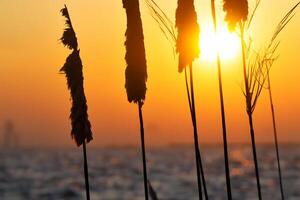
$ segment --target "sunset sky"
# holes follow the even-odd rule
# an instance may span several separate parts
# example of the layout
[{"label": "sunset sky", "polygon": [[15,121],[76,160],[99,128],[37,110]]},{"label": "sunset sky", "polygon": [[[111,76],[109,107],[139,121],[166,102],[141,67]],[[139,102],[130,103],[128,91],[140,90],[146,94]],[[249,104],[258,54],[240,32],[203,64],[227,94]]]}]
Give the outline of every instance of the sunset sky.
[{"label": "sunset sky", "polygon": [[[63,5],[67,4],[78,39],[84,67],[85,89],[94,136],[91,146],[122,145],[139,145],[139,135],[138,110],[137,105],[128,103],[124,83],[125,59],[124,36],[126,28],[126,17],[121,0],[108,1],[104,0],[69,1],[55,0],[13,0],[0,0],[0,86],[1,90],[0,109],[0,117],[1,133],[4,122],[9,119],[14,122],[22,144],[27,145],[59,146],[63,145],[76,146],[71,139],[69,114],[71,103],[64,76],[58,73],[70,52],[59,42],[64,26],[64,19],[59,12]],[[164,145],[174,143],[189,143],[193,141],[191,123],[184,82],[184,74],[177,73],[177,57],[174,57],[170,44],[165,38],[152,18],[143,0],[139,0],[143,23],[148,71],[147,93],[144,108],[145,134],[147,145]],[[300,86],[299,82],[300,68],[299,54],[300,48],[300,14],[298,10],[293,20],[279,37],[281,41],[278,58],[271,72],[271,76],[280,142],[300,142]],[[195,0],[199,24],[200,24],[202,55],[195,63],[195,87],[198,124],[201,143],[222,143],[216,62],[209,58],[212,54],[207,54],[210,46],[209,34],[212,30],[212,23],[209,0]],[[244,98],[241,89],[243,83],[240,46],[232,47],[236,49],[234,55],[224,56],[222,61],[225,105],[228,129],[228,142],[250,142]],[[253,21],[250,33],[254,41],[254,46],[258,50],[265,45],[282,17],[297,1],[293,0],[279,0],[275,3],[271,0],[263,0]],[[257,142],[273,142],[271,115],[267,92],[264,91],[254,114]],[[177,2],[173,0],[156,0],[174,22]],[[221,29],[227,32],[222,9],[222,2],[218,0],[216,4],[217,14]],[[226,33],[233,43],[239,38],[236,34]],[[250,13],[255,3],[255,0],[250,0]],[[225,42],[221,48],[226,49],[232,45]]]}]

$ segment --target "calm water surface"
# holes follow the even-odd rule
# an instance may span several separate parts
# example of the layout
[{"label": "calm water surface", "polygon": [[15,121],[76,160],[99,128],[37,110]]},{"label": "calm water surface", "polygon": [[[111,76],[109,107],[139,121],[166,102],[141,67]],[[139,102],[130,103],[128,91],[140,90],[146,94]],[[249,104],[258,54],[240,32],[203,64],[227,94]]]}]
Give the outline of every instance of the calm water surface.
[{"label": "calm water surface", "polygon": [[[0,200],[38,200],[85,199],[82,163],[82,154],[81,149],[37,149],[7,150],[1,150],[0,155]],[[88,155],[91,191],[92,200],[143,200],[143,193],[142,166],[139,148],[107,148],[103,149],[89,149]],[[153,186],[156,190],[160,199],[179,200],[188,200],[197,199],[197,190],[193,146],[178,147],[155,148],[147,150],[149,176]],[[257,199],[256,187],[251,150],[248,145],[235,145],[230,147],[230,158],[233,194],[235,200],[244,200]],[[221,200],[226,199],[225,183],[222,148],[215,146],[203,146],[202,151],[209,195],[211,200]],[[300,200],[300,147],[296,145],[283,145],[281,150],[284,181],[284,188],[288,200]],[[272,145],[261,145],[258,150],[261,180],[263,196],[265,200],[280,200],[274,149]]]}]

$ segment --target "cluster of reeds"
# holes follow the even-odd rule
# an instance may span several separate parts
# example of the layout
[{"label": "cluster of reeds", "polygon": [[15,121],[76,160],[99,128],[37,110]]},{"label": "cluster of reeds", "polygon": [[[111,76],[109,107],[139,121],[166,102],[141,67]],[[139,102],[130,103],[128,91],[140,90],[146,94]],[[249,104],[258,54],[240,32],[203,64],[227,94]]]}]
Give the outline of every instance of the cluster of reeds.
[{"label": "cluster of reeds", "polygon": [[271,92],[269,73],[271,67],[276,58],[275,53],[279,44],[276,40],[279,33],[283,30],[293,17],[295,9],[299,6],[299,2],[290,10],[287,13],[279,23],[266,49],[260,52],[255,51],[251,46],[251,42],[247,43],[245,41],[245,32],[250,26],[256,11],[261,1],[257,0],[253,12],[248,20],[248,4],[246,0],[240,1],[224,0],[224,6],[223,8],[226,13],[226,18],[224,19],[228,22],[229,30],[234,30],[238,26],[240,33],[242,51],[243,71],[245,86],[243,92],[246,103],[246,108],[250,130],[251,141],[254,163],[257,187],[258,195],[258,199],[262,199],[261,187],[258,163],[253,117],[256,106],[266,83],[267,83],[269,91],[273,123],[275,141],[277,161],[281,194],[282,199],[284,199],[284,193],[283,189],[278,145],[273,103]]},{"label": "cluster of reeds", "polygon": [[[278,25],[268,45],[262,50],[258,52],[253,49],[250,44],[245,42],[245,33],[249,28],[261,0],[257,0],[253,11],[249,17],[248,0],[223,0],[223,9],[226,13],[225,20],[228,24],[228,29],[232,31],[239,29],[241,43],[244,85],[243,93],[245,97],[251,140],[258,194],[258,199],[262,199],[253,118],[253,114],[260,96],[264,88],[268,89],[270,100],[278,169],[281,193],[282,199],[284,199],[276,125],[275,114],[271,89],[270,72],[271,67],[276,59],[276,51],[279,45],[277,37],[294,16],[294,12],[300,3],[297,3],[283,18]],[[200,56],[199,39],[200,29],[197,20],[197,15],[194,4],[194,0],[177,0],[176,19],[175,24],[159,6],[154,0],[145,0],[152,16],[165,36],[170,42],[173,49],[178,55],[178,73],[185,72],[185,82],[190,113],[193,127],[194,145],[199,199],[203,199],[203,193],[206,200],[208,200],[207,188],[198,138],[197,122],[194,89],[193,74],[193,62]],[[125,43],[126,51],[125,59],[127,63],[125,73],[125,85],[128,102],[137,104],[140,124],[140,133],[143,167],[144,188],[145,192],[145,199],[148,200],[149,196],[154,200],[158,199],[157,195],[148,178],[147,174],[146,151],[144,135],[143,115],[142,108],[144,104],[146,95],[147,67],[142,23],[139,4],[139,0],[122,0],[123,6],[126,12],[127,20],[126,39]],[[84,92],[83,82],[82,63],[79,54],[78,44],[75,32],[73,28],[66,5],[61,11],[62,15],[66,18],[66,27],[61,38],[62,43],[69,48],[73,52],[67,57],[66,62],[60,71],[66,75],[68,87],[71,93],[72,105],[70,117],[72,126],[71,134],[78,146],[83,145],[84,166],[84,170],[86,190],[86,197],[90,200],[89,190],[87,156],[86,155],[86,144],[93,139],[92,136],[91,125],[88,119],[86,98]],[[221,59],[218,51],[216,60],[218,72],[220,104],[221,113],[224,153],[224,163],[227,191],[227,198],[232,200],[227,134],[221,70]],[[217,33],[217,21],[215,5],[215,1],[211,0],[211,12],[213,20],[215,33]],[[202,186],[204,191],[202,194]]]},{"label": "cluster of reeds", "polygon": [[[233,32],[238,26],[240,32],[243,60],[243,67],[245,87],[244,94],[246,101],[246,105],[249,122],[251,138],[257,184],[258,194],[259,199],[262,199],[257,157],[256,146],[253,122],[253,113],[260,95],[265,85],[265,80],[269,81],[267,87],[269,91],[272,114],[275,142],[279,176],[282,200],[284,198],[281,174],[277,135],[274,112],[273,102],[271,92],[269,73],[270,67],[273,63],[274,60],[271,58],[277,47],[274,43],[277,36],[283,29],[291,19],[298,4],[295,5],[285,16],[279,24],[265,52],[255,56],[247,56],[251,50],[249,45],[246,47],[244,36],[245,29],[249,29],[250,26],[261,0],[257,0],[252,13],[248,16],[249,13],[247,0],[237,1],[239,0],[224,0],[223,4],[223,8],[226,13],[225,20],[228,24],[228,29]],[[229,158],[228,153],[226,123],[222,85],[221,66],[221,62],[219,52],[217,52],[217,57],[218,75],[221,110],[223,136],[224,152],[225,168],[227,191],[227,195],[228,199],[232,199],[230,179]],[[145,0],[152,16],[165,36],[170,41],[172,45],[176,44],[177,37],[174,33],[171,21],[167,15],[157,4],[154,0]],[[214,25],[215,33],[217,32],[217,26],[215,6],[215,1],[211,0],[211,8]],[[189,92],[188,93],[189,102],[191,110],[192,110],[191,98]],[[190,38],[186,41],[186,45],[189,45]],[[188,87],[188,82],[186,81],[187,89]],[[178,71],[182,70],[181,66]],[[189,4],[189,1],[184,3]],[[247,61],[249,65],[247,68]]]},{"label": "cluster of reeds", "polygon": [[251,68],[256,68],[256,72],[252,72],[251,76],[255,77],[256,81],[257,87],[258,88],[262,89],[264,86],[268,91],[270,103],[272,118],[272,122],[274,138],[276,155],[277,167],[278,171],[279,183],[281,195],[281,199],[285,199],[283,187],[280,159],[279,148],[276,123],[275,112],[271,88],[270,73],[271,68],[277,58],[277,50],[279,46],[280,42],[277,40],[278,36],[281,32],[291,20],[294,16],[295,9],[299,6],[300,2],[299,2],[290,10],[286,14],[279,23],[276,28],[269,42],[266,47],[259,52],[254,51],[255,57],[254,61]]}]

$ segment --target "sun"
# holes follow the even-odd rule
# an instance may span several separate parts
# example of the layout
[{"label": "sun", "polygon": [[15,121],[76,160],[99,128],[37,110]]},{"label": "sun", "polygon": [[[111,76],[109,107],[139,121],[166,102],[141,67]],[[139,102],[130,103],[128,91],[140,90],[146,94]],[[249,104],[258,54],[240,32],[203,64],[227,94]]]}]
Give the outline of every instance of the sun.
[{"label": "sun", "polygon": [[203,27],[202,26],[199,45],[201,50],[201,58],[208,61],[215,61],[217,56],[217,50],[219,50],[221,60],[229,60],[233,59],[238,55],[240,48],[240,41],[238,36],[234,33],[230,33],[226,27],[227,26],[220,26],[219,25],[217,34],[215,35],[213,26],[208,25]]}]

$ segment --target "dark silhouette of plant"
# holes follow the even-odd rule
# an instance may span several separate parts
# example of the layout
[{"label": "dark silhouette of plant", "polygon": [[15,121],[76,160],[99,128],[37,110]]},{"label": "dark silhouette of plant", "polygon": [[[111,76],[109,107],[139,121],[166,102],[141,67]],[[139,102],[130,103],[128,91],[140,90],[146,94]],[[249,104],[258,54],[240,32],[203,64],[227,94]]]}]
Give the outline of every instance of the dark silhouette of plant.
[{"label": "dark silhouette of plant", "polygon": [[[240,32],[240,36],[242,49],[243,67],[243,71],[245,87],[245,91],[244,92],[246,100],[246,105],[249,123],[250,129],[251,141],[254,160],[256,179],[257,182],[258,196],[260,200],[262,199],[259,173],[257,157],[256,149],[255,136],[253,124],[253,119],[252,115],[258,98],[261,92],[262,88],[258,86],[257,82],[255,78],[255,72],[253,68],[247,72],[247,63],[245,44],[244,37],[245,25],[248,18],[248,0],[224,0],[223,9],[226,13],[225,20],[228,24],[228,28],[232,31],[236,29],[237,26],[239,26]],[[248,69],[251,69],[250,66]]]},{"label": "dark silhouette of plant", "polygon": [[266,48],[262,51],[260,53],[259,58],[261,59],[257,59],[261,66],[261,69],[258,71],[262,74],[260,76],[265,77],[266,81],[259,84],[263,85],[265,84],[265,86],[268,91],[269,96],[272,119],[273,130],[275,146],[276,156],[278,171],[279,183],[281,194],[281,199],[283,200],[285,199],[284,194],[283,186],[281,169],[280,160],[279,147],[278,140],[276,123],[275,110],[274,106],[273,101],[271,86],[270,74],[270,70],[277,58],[277,56],[275,55],[280,43],[281,42],[277,41],[278,36],[281,32],[291,20],[294,17],[296,8],[299,6],[300,2],[298,2],[293,8],[289,10],[279,23],[276,28],[272,37],[269,43]]},{"label": "dark silhouette of plant", "polygon": [[159,6],[154,0],[145,0],[147,6],[153,19],[155,20],[159,27],[162,32],[166,38],[170,43],[174,53],[175,53],[176,49],[176,45],[177,37],[174,23],[167,15]]},{"label": "dark silhouette of plant", "polygon": [[[258,192],[258,196],[260,200],[262,199],[258,165],[256,149],[255,140],[255,135],[253,121],[253,113],[256,107],[259,98],[266,82],[268,83],[269,75],[269,71],[275,59],[274,54],[280,42],[275,42],[278,35],[290,21],[294,15],[293,11],[295,10],[299,3],[290,10],[280,22],[277,27],[269,44],[265,50],[259,53],[252,50],[251,46],[251,42],[247,45],[245,41],[244,36],[245,30],[249,28],[250,26],[256,11],[260,3],[260,0],[256,0],[256,5],[252,14],[246,23],[245,14],[249,12],[246,12],[244,7],[240,9],[244,12],[238,12],[239,20],[234,22],[228,22],[229,28],[234,31],[235,27],[230,27],[232,24],[239,25],[240,34],[242,50],[243,62],[243,72],[244,76],[245,88],[243,92],[246,100],[246,109],[248,116],[250,131],[252,148],[254,160],[255,170],[257,185]],[[276,132],[275,135],[278,167],[280,183],[281,191],[282,198],[284,199],[281,176],[281,172],[280,168],[277,138]],[[224,10],[228,12],[235,13],[232,11],[238,7],[232,5],[234,9],[229,10],[228,3],[225,9],[225,0],[224,2]],[[225,19],[230,19],[229,15],[227,14]],[[248,5],[245,3],[240,3],[243,5]],[[234,1],[230,1],[231,4]],[[234,16],[233,19],[237,19]]]},{"label": "dark silhouette of plant", "polygon": [[[176,11],[176,20],[175,24],[178,32],[176,40],[176,52],[178,53],[179,57],[178,71],[181,72],[185,69],[185,77],[187,89],[189,103],[191,115],[194,131],[194,142],[196,162],[198,187],[199,197],[202,200],[201,178],[202,178],[204,190],[205,198],[208,199],[206,184],[199,145],[198,140],[198,135],[195,102],[194,97],[193,74],[193,67],[192,62],[198,57],[200,53],[199,45],[199,34],[200,30],[199,26],[197,22],[197,16],[194,5],[194,0],[178,0],[178,3]],[[190,84],[190,88],[188,85],[186,69],[187,66],[189,66]]]},{"label": "dark silhouette of plant", "polygon": [[78,45],[76,35],[71,22],[67,7],[65,6],[61,11],[62,16],[66,17],[66,27],[64,31],[63,35],[60,40],[63,44],[69,48],[72,52],[67,58],[65,63],[60,70],[60,72],[64,73],[67,79],[67,84],[71,94],[72,104],[71,112],[70,116],[72,127],[71,134],[72,138],[76,141],[77,146],[83,145],[84,166],[84,170],[86,191],[86,198],[89,200],[90,198],[89,189],[88,172],[88,168],[86,150],[86,143],[90,142],[93,138],[92,137],[91,125],[88,119],[87,109],[87,103],[84,91],[83,82],[82,63],[80,58],[79,53]]},{"label": "dark silhouette of plant", "polygon": [[[222,82],[221,65],[220,54],[218,48],[217,51],[217,62],[218,74],[219,88],[220,104],[221,112],[222,124],[223,140],[224,152],[225,172],[226,178],[227,194],[227,198],[230,200],[232,199],[231,187],[230,176],[229,156],[228,153],[227,133],[226,124],[225,110],[224,105],[223,89]],[[214,26],[214,29],[216,35],[217,33],[217,23],[215,5],[215,0],[211,0],[211,9]],[[226,17],[230,17],[232,16],[228,16]]]},{"label": "dark silhouette of plant", "polygon": [[246,22],[248,17],[248,1],[246,0],[224,0],[223,8],[226,13],[225,20],[226,20],[228,24],[228,28],[232,31],[235,30],[236,26],[241,23]]},{"label": "dark silhouette of plant", "polygon": [[197,15],[194,6],[194,0],[178,0],[178,6],[176,12],[176,25],[178,32],[176,46],[176,51],[179,55],[179,72],[182,72],[185,67],[190,65],[198,56],[199,58],[200,50],[198,45],[199,41],[199,34],[200,30],[197,21]]},{"label": "dark silhouette of plant", "polygon": [[145,199],[148,200],[147,170],[146,159],[143,122],[142,109],[145,99],[146,91],[147,69],[144,41],[143,30],[139,7],[139,0],[122,0],[124,9],[125,7],[127,18],[126,41],[125,40],[126,53],[125,58],[127,65],[126,69],[125,74],[126,81],[125,86],[127,93],[128,101],[136,103],[138,106],[140,125],[141,143],[143,163],[144,191],[145,189]]},{"label": "dark silhouette of plant", "polygon": [[[146,4],[149,9],[150,13],[153,18],[157,23],[160,29],[164,35],[170,43],[174,51],[178,51],[176,52],[179,53],[179,72],[185,71],[185,81],[190,112],[194,129],[194,137],[195,151],[197,175],[199,198],[202,199],[201,179],[202,179],[204,191],[205,198],[208,199],[208,195],[204,173],[198,141],[198,135],[197,130],[195,109],[194,102],[193,80],[192,71],[192,64],[193,60],[199,56],[200,50],[198,46],[199,38],[199,27],[197,23],[197,19],[193,0],[186,1],[178,0],[178,7],[176,13],[176,26],[178,30],[177,36],[174,24],[167,15],[158,5],[154,0],[145,0]],[[190,67],[190,78],[191,90],[189,86],[187,73],[186,68],[188,64]]]},{"label": "dark silhouette of plant", "polygon": [[155,191],[151,184],[149,180],[148,179],[149,193],[149,194],[152,200],[159,200],[159,199],[156,192]]}]

